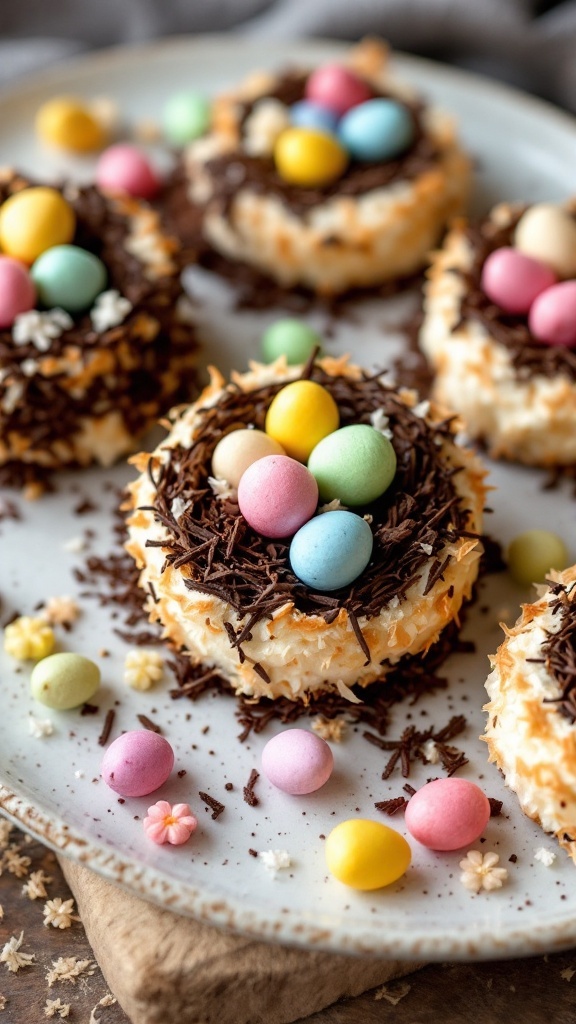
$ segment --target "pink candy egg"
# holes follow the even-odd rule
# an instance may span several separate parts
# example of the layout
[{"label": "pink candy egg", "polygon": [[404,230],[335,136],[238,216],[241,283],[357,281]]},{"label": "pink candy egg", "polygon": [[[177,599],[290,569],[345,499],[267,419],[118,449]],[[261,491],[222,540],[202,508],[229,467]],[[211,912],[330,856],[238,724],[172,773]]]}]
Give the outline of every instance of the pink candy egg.
[{"label": "pink candy egg", "polygon": [[411,797],[405,812],[405,824],[410,833],[418,842],[431,849],[441,851],[455,850],[474,842],[482,833],[490,817],[490,805],[488,799],[479,787],[468,780],[453,777],[449,777],[428,782]]},{"label": "pink candy egg", "polygon": [[481,286],[488,298],[507,312],[513,314],[526,314],[537,296],[556,282],[557,278],[553,270],[537,260],[510,247],[503,247],[493,251],[486,260],[482,271]]},{"label": "pink candy egg", "polygon": [[26,267],[18,260],[8,256],[0,256],[0,328],[4,329],[12,326],[17,316],[34,308],[36,300],[36,290]]},{"label": "pink candy egg", "polygon": [[328,108],[341,116],[351,108],[372,98],[373,94],[369,86],[352,71],[340,65],[330,64],[319,68],[312,73],[307,80],[305,93],[308,100]]},{"label": "pink candy egg", "polygon": [[291,536],[314,515],[318,501],[318,487],[315,479],[307,468],[292,458],[281,455],[270,455],[256,461],[243,473],[238,486],[238,502],[241,513],[253,529],[267,537],[280,538]]},{"label": "pink candy egg", "polygon": [[165,738],[149,730],[143,729],[126,732],[113,741],[105,752],[101,766],[101,775],[108,786],[116,792],[125,797],[137,797],[147,795],[160,787],[168,778],[174,765],[174,753],[172,747]]},{"label": "pink candy egg", "polygon": [[277,788],[292,795],[302,795],[316,791],[328,781],[332,772],[334,761],[332,751],[327,742],[315,734],[304,729],[294,728],[280,733],[267,742],[262,753],[262,769],[268,780]]},{"label": "pink candy egg", "polygon": [[96,166],[96,183],[102,190],[117,193],[126,193],[136,198],[149,199],[154,197],[160,186],[159,180],[149,161],[143,152],[135,146],[128,144],[122,143],[107,148],[101,155]]},{"label": "pink candy egg", "polygon": [[529,319],[529,328],[534,337],[539,341],[545,344],[570,347],[576,345],[576,281],[570,280],[552,286],[540,294],[534,302],[530,310]]}]

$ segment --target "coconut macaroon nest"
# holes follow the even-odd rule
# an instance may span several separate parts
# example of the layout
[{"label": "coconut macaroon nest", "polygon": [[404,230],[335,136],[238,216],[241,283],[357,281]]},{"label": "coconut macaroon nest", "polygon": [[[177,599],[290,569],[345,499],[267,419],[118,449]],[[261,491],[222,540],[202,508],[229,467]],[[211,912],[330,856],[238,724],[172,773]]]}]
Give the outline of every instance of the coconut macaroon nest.
[{"label": "coconut macaroon nest", "polygon": [[[308,172],[308,154],[300,138],[285,145],[279,139],[294,125],[292,111],[305,97],[309,72],[292,70],[277,74],[254,73],[232,93],[215,100],[211,133],[189,145],[183,157],[187,196],[179,211],[172,207],[173,225],[191,219],[185,204],[191,204],[201,215],[201,231],[209,246],[227,259],[250,266],[285,288],[298,285],[327,296],[411,275],[425,264],[428,251],[437,243],[449,218],[462,209],[468,194],[472,164],[459,147],[451,118],[428,106],[390,75],[387,47],[372,39],[352,48],[340,66],[357,76],[370,97],[397,100],[410,124],[410,139],[401,151],[388,158],[373,158],[363,145],[376,134],[372,123],[360,126],[362,159],[352,153],[348,163],[329,181],[309,185],[298,180]],[[325,160],[334,159],[334,142]],[[282,159],[277,156],[280,144],[285,147]]]},{"label": "coconut macaroon nest", "polygon": [[[287,366],[283,358],[267,366],[253,363],[248,373],[234,375],[228,384],[213,370],[211,382],[196,403],[174,414],[170,435],[153,453],[136,455],[132,460],[141,474],[129,488],[128,550],[137,563],[151,621],[161,621],[165,637],[188,654],[193,665],[216,671],[239,694],[304,700],[313,693],[336,691],[354,701],[350,687],[380,681],[403,657],[425,653],[458,616],[463,602],[469,598],[480,568],[484,470],[476,456],[454,443],[451,420],[427,403],[418,404],[415,393],[398,390],[342,358],[325,358],[305,366]],[[222,436],[245,427],[263,430],[271,402],[288,383],[308,378],[324,387],[338,405],[341,426],[366,423],[388,435],[398,460],[394,480],[380,498],[354,510],[372,532],[373,548],[369,563],[351,584],[326,593],[304,584],[293,572],[289,556],[290,538],[269,539],[252,528],[240,512],[236,491],[211,478],[211,457]],[[324,518],[324,508],[313,511],[313,523]]]},{"label": "coconut macaroon nest", "polygon": [[[156,213],[134,198],[106,195],[94,186],[79,187],[74,185],[39,187],[10,170],[0,176],[0,215],[17,196],[24,199],[21,217],[19,204],[2,222],[3,233],[14,239],[16,253],[23,227],[32,235],[40,233],[47,202],[57,235],[63,209],[73,228],[68,245],[51,248],[34,261],[30,256],[30,279],[34,280],[35,267],[56,255],[65,261],[58,266],[58,285],[74,295],[66,260],[80,266],[79,288],[86,284],[83,275],[91,259],[100,269],[102,288],[85,309],[69,312],[50,301],[42,302],[39,289],[35,300],[9,324],[0,328],[0,477],[3,482],[19,484],[34,477],[34,472],[92,463],[108,465],[135,448],[135,441],[176,401],[188,400],[193,395],[197,346],[193,330],[186,322],[186,310],[175,255],[178,243],[162,234]],[[2,258],[9,272],[27,273],[22,263]]]},{"label": "coconut macaroon nest", "polygon": [[[433,398],[460,413],[470,437],[482,441],[492,456],[541,467],[567,466],[576,463],[576,228],[576,203],[560,207],[544,204],[532,207],[500,203],[481,224],[471,225],[459,219],[448,234],[442,249],[434,254],[425,291],[423,323],[419,343],[434,372]],[[525,256],[533,261],[528,274],[541,274],[543,266],[556,271],[557,282],[536,297],[526,312],[509,311],[517,298],[524,299],[522,277],[526,272]],[[497,289],[503,293],[500,303],[483,290],[489,260],[501,260]],[[565,333],[556,335],[563,321],[573,324],[572,341]],[[553,249],[570,251],[564,270]],[[515,277],[520,252],[524,265]]]},{"label": "coconut macaroon nest", "polygon": [[488,745],[491,759],[504,774],[508,786],[516,793],[524,813],[539,823],[545,831],[553,834],[576,863],[576,565],[561,572],[550,572],[550,585],[539,598],[523,607],[521,616],[512,629],[505,629],[506,637],[492,661],[493,669],[485,684],[491,701],[485,706],[489,716],[484,738]]}]

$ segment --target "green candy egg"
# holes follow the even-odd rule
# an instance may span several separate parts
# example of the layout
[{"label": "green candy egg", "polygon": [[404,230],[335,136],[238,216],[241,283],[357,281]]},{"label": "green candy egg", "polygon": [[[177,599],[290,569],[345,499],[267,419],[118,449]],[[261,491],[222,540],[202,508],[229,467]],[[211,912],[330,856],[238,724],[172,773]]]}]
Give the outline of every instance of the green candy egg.
[{"label": "green candy egg", "polygon": [[567,549],[562,539],[554,533],[539,529],[531,529],[517,536],[510,544],[507,553],[507,562],[509,571],[514,580],[521,585],[527,586],[533,583],[542,583],[550,569],[563,570],[569,565],[569,558]]},{"label": "green candy egg", "polygon": [[97,256],[79,247],[72,245],[58,245],[46,250],[38,258],[31,267],[30,275],[36,287],[40,302],[48,308],[59,307],[70,313],[76,313],[91,307],[96,297],[105,289],[107,274],[105,266]]},{"label": "green candy egg", "polygon": [[100,685],[100,670],[94,662],[79,654],[65,652],[51,655],[38,662],[31,675],[31,687],[33,697],[50,708],[57,710],[65,710],[77,707],[87,702],[94,696]]},{"label": "green candy egg", "polygon": [[308,462],[308,468],[317,481],[321,499],[327,502],[337,498],[346,506],[357,506],[367,504],[375,500],[386,491],[395,476],[397,460],[393,446],[385,436],[369,425],[354,424],[339,429],[323,438],[311,452]]},{"label": "green candy egg", "polygon": [[262,348],[264,360],[271,363],[283,354],[286,358],[288,365],[298,365],[306,362],[317,347],[321,350],[321,340],[318,334],[305,323],[293,318],[287,318],[275,322],[265,332],[262,338]]},{"label": "green candy egg", "polygon": [[206,133],[210,126],[211,118],[211,106],[209,100],[198,92],[184,92],[173,95],[166,103],[163,112],[163,126],[166,137],[171,144],[178,146],[184,145]]}]

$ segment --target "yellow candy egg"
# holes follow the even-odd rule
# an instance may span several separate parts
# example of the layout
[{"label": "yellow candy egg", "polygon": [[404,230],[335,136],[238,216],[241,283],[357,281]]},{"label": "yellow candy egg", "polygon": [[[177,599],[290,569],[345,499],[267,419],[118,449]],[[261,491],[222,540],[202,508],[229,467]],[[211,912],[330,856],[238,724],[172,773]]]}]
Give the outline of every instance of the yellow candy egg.
[{"label": "yellow candy egg", "polygon": [[69,243],[74,237],[76,219],[73,209],[57,190],[44,186],[26,188],[12,195],[0,208],[0,246],[4,253],[31,265],[40,254],[53,246]]},{"label": "yellow candy egg", "polygon": [[292,127],[283,131],[277,139],[274,150],[274,159],[278,173],[289,184],[305,187],[320,187],[335,181],[344,173],[349,159],[346,151],[334,137],[326,132],[298,127]]},{"label": "yellow candy egg", "polygon": [[386,886],[397,880],[405,873],[411,862],[411,852],[409,844],[402,835],[384,824],[375,821],[363,819],[349,819],[336,826],[328,836],[325,845],[326,860],[329,871],[341,882],[353,888],[361,890],[372,890]]},{"label": "yellow candy egg", "polygon": [[280,390],[270,404],[266,417],[265,426],[266,433],[282,446],[287,455],[302,462],[306,462],[312,450],[321,439],[336,430],[339,424],[339,412],[336,403],[328,391],[318,383],[307,380],[299,380],[289,384]]},{"label": "yellow candy egg", "polygon": [[106,133],[102,124],[97,120],[86,106],[72,97],[63,96],[51,99],[40,107],[36,116],[36,132],[44,143],[78,153],[92,152],[103,147],[106,142]]}]

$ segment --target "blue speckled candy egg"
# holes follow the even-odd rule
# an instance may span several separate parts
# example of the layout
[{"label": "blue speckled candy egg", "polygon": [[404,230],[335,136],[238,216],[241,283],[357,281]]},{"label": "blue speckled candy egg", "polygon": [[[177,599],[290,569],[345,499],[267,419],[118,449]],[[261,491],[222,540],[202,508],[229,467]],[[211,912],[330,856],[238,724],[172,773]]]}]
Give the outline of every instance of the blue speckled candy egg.
[{"label": "blue speckled candy egg", "polygon": [[342,143],[354,159],[361,161],[384,161],[393,159],[407,149],[414,139],[414,123],[408,108],[395,100],[377,98],[365,102],[353,108],[345,114],[339,123],[338,134]]},{"label": "blue speckled candy egg", "polygon": [[321,499],[326,502],[337,498],[346,506],[357,506],[367,504],[377,499],[388,488],[394,477],[397,463],[395,451],[390,441],[380,432],[367,424],[352,424],[335,431],[322,439],[311,452],[307,467],[316,479]]},{"label": "blue speckled candy egg", "polygon": [[292,124],[296,126],[316,129],[335,133],[338,122],[338,116],[336,112],[321,104],[311,101],[303,100],[294,104],[290,109],[290,120]]},{"label": "blue speckled candy egg", "polygon": [[44,251],[33,264],[30,273],[37,290],[39,300],[46,308],[59,307],[70,313],[77,313],[90,307],[96,298],[105,288],[107,277],[106,267],[97,256],[79,247],[72,245],[58,245]]},{"label": "blue speckled candy egg", "polygon": [[290,561],[294,573],[307,586],[320,591],[333,591],[349,585],[362,573],[370,561],[373,545],[373,536],[369,525],[364,519],[352,512],[338,510],[321,514],[305,523],[293,537],[290,547]]}]

